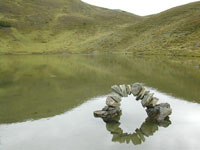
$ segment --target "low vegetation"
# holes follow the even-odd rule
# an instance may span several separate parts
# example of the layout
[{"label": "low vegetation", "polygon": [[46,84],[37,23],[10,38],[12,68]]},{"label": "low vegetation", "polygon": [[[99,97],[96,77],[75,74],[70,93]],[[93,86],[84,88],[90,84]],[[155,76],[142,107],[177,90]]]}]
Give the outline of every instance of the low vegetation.
[{"label": "low vegetation", "polygon": [[11,25],[8,21],[0,20],[0,28],[3,27],[11,27]]},{"label": "low vegetation", "polygon": [[0,20],[12,20],[12,28],[8,22],[0,23],[0,54],[36,54],[59,53],[90,53],[99,52],[114,53],[118,52],[151,55],[200,56],[200,2],[196,2],[170,9],[161,13],[149,16],[142,17],[119,10],[112,10],[96,7],[77,0],[6,0],[8,1],[0,0]]}]

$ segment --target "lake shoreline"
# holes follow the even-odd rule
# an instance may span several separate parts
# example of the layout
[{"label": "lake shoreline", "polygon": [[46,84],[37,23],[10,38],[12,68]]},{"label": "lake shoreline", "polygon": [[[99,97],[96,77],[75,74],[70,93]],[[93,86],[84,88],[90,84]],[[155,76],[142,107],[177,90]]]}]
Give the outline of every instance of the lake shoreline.
[{"label": "lake shoreline", "polygon": [[200,56],[200,55],[184,55],[180,54],[176,55],[170,54],[150,54],[146,53],[128,52],[92,52],[86,53],[88,52],[83,53],[67,52],[63,51],[65,52],[41,52],[25,53],[10,53],[0,52],[0,56],[17,55],[103,55],[108,54],[115,55],[119,54],[136,56],[165,56],[172,57],[170,56],[175,57],[187,57],[185,58],[195,57],[199,58]]}]

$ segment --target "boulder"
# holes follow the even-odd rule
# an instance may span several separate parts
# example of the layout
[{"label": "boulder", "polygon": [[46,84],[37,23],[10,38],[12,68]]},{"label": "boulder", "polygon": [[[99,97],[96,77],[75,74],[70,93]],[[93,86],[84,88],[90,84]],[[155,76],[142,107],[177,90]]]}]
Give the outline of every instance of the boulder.
[{"label": "boulder", "polygon": [[163,121],[172,113],[172,109],[171,109],[169,104],[167,103],[163,103],[156,105],[157,106],[151,108],[147,108],[146,111],[148,115],[151,119],[158,120],[156,121],[161,122]]}]

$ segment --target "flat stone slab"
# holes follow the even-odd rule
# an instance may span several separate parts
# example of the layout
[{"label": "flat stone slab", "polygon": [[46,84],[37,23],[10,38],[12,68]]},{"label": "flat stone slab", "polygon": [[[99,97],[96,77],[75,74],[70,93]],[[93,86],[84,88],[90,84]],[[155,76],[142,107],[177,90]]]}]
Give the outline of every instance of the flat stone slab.
[{"label": "flat stone slab", "polygon": [[114,95],[112,96],[107,96],[109,97],[115,101],[119,103],[121,102],[121,97],[119,96]]},{"label": "flat stone slab", "polygon": [[123,94],[120,87],[116,85],[113,85],[111,88],[113,92],[117,94],[122,97],[123,97]]},{"label": "flat stone slab", "polygon": [[152,93],[150,94],[145,95],[141,102],[143,107],[149,106],[148,105],[151,101],[153,99],[153,95],[155,94]]},{"label": "flat stone slab", "polygon": [[107,111],[97,110],[98,111],[94,111],[94,116],[97,117],[106,117],[108,115]]},{"label": "flat stone slab", "polygon": [[106,105],[114,107],[119,107],[121,105],[118,101],[117,103],[114,99],[111,98],[113,97],[107,97],[106,101]]},{"label": "flat stone slab", "polygon": [[124,85],[120,85],[120,87],[123,97],[127,97],[128,95],[126,90],[126,86]]},{"label": "flat stone slab", "polygon": [[145,88],[143,86],[137,97],[136,96],[136,100],[142,99],[144,97],[145,93]]},{"label": "flat stone slab", "polygon": [[126,85],[126,90],[128,95],[131,95],[131,85]]}]

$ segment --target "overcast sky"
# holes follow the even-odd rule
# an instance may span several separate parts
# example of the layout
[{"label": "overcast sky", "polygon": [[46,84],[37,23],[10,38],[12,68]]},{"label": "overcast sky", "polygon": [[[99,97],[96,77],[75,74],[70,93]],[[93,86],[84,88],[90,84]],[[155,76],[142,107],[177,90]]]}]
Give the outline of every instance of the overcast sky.
[{"label": "overcast sky", "polygon": [[[189,2],[194,2],[195,0],[81,0],[83,1],[90,4],[102,7],[113,9],[119,9],[127,11],[138,15],[143,16],[158,13],[162,11],[166,10],[170,8],[184,4],[191,3]],[[199,0],[196,0],[197,1]]]}]

